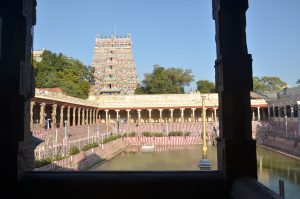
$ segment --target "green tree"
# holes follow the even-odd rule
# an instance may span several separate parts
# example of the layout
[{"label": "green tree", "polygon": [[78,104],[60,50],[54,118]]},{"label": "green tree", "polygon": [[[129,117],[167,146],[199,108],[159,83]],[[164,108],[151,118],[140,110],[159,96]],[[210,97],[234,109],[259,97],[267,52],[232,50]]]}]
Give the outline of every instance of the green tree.
[{"label": "green tree", "polygon": [[137,94],[177,94],[184,93],[184,87],[189,85],[190,82],[193,81],[193,76],[191,70],[187,69],[185,70],[178,68],[165,68],[159,65],[154,65],[153,72],[144,74],[144,80],[142,81],[142,85],[137,88],[135,92]]},{"label": "green tree", "polygon": [[280,90],[288,86],[288,84],[280,79],[279,77],[265,76],[261,77],[255,77],[254,75],[253,80],[253,90],[257,92],[268,92],[273,91]]},{"label": "green tree", "polygon": [[296,84],[299,84],[300,86],[300,80],[299,78],[296,82]]},{"label": "green tree", "polygon": [[56,54],[49,51],[44,51],[41,56],[42,60],[39,62],[34,62],[35,74],[35,83],[37,88],[50,88],[59,87],[68,95],[84,99],[88,97],[89,90],[90,86],[94,81],[94,76],[93,74],[94,68],[83,65],[80,61],[66,56],[62,54]]},{"label": "green tree", "polygon": [[215,85],[214,83],[207,80],[200,80],[196,82],[197,86],[197,90],[201,92],[202,93],[211,93],[215,92]]}]

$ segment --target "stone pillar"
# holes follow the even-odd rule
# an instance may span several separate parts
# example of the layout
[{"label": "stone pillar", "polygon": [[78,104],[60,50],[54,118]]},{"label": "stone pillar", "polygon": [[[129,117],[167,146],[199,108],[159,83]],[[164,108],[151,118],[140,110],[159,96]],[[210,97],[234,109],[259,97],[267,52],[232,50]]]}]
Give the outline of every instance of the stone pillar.
[{"label": "stone pillar", "polygon": [[85,124],[88,125],[89,123],[88,124],[89,118],[89,109],[86,109],[86,115]]},{"label": "stone pillar", "polygon": [[160,117],[159,119],[159,123],[162,123],[162,113],[163,109],[159,109],[159,113]]},{"label": "stone pillar", "polygon": [[276,117],[275,107],[273,103],[272,107],[273,105],[273,117]]},{"label": "stone pillar", "polygon": [[284,108],[283,112],[284,110],[284,119],[287,115],[287,106],[285,104]]},{"label": "stone pillar", "polygon": [[116,121],[120,120],[119,119],[119,111],[121,110],[115,110],[116,112]]},{"label": "stone pillar", "polygon": [[180,108],[181,112],[181,122],[184,122],[184,112],[185,108]]},{"label": "stone pillar", "polygon": [[64,123],[64,120],[63,122],[64,118],[63,115],[64,117],[64,106],[61,106],[60,109],[60,123],[59,127],[62,128]]},{"label": "stone pillar", "polygon": [[192,112],[192,117],[191,115],[192,119],[192,122],[195,122],[195,112],[196,108],[191,108]]},{"label": "stone pillar", "polygon": [[91,109],[90,112],[90,124],[94,124],[94,120],[95,114],[94,109]]},{"label": "stone pillar", "polygon": [[87,109],[86,114],[87,118],[86,116],[86,124],[89,125],[91,124],[91,116],[92,110],[91,109]]},{"label": "stone pillar", "polygon": [[82,125],[85,125],[85,113],[86,109],[84,107],[82,110]]},{"label": "stone pillar", "polygon": [[70,109],[71,109],[70,105],[67,109],[67,126],[70,126],[71,123],[70,118]]},{"label": "stone pillar", "polygon": [[40,124],[43,128],[45,124],[45,109],[46,103],[41,103],[40,106]]},{"label": "stone pillar", "polygon": [[[228,184],[241,177],[248,176],[257,179],[256,143],[252,138],[251,113],[250,92],[253,88],[252,71],[252,59],[251,54],[248,54],[246,39],[246,11],[248,8],[248,0],[213,0],[213,17],[215,21],[216,36],[215,38],[217,49],[217,58],[215,64],[216,90],[218,91],[219,109],[219,118],[220,136],[218,140],[218,169],[222,170]],[[238,82],[243,82],[242,84]]]},{"label": "stone pillar", "polygon": [[269,122],[270,120],[270,106],[268,106],[268,116],[267,114],[268,117]]},{"label": "stone pillar", "polygon": [[214,113],[215,112],[211,111],[211,118],[214,122]]},{"label": "stone pillar", "polygon": [[257,121],[260,121],[260,107],[257,107]]},{"label": "stone pillar", "polygon": [[266,111],[264,107],[262,110],[262,120],[265,121],[266,119],[266,112],[265,114]]},{"label": "stone pillar", "polygon": [[97,115],[98,109],[97,112],[94,108],[93,113],[93,124],[97,124]]},{"label": "stone pillar", "polygon": [[51,117],[52,123],[51,128],[56,128],[57,126],[56,116],[57,112],[57,104],[53,104],[52,106],[52,110]]},{"label": "stone pillar", "polygon": [[31,101],[30,106],[30,127],[32,130],[33,122],[33,108],[35,104],[35,102],[33,101]]},{"label": "stone pillar", "polygon": [[95,123],[98,124],[99,124],[99,110],[96,110],[95,119]]},{"label": "stone pillar", "polygon": [[77,121],[77,126],[80,126],[81,124],[81,108],[78,108]]},{"label": "stone pillar", "polygon": [[174,121],[173,117],[173,113],[174,109],[169,109],[170,111],[170,115],[171,119],[170,117],[170,122],[173,123]]},{"label": "stone pillar", "polygon": [[138,123],[142,122],[141,121],[141,109],[137,109],[138,113]]},{"label": "stone pillar", "polygon": [[74,127],[76,124],[76,107],[73,107],[73,117],[72,126]]},{"label": "stone pillar", "polygon": [[126,110],[127,112],[127,122],[130,123],[131,121],[130,111],[132,110],[128,109]]},{"label": "stone pillar", "polygon": [[255,111],[256,110],[252,109],[252,121],[255,121]]},{"label": "stone pillar", "polygon": [[149,115],[149,121],[147,122],[151,123],[152,121],[151,115],[152,109],[148,109]]},{"label": "stone pillar", "polygon": [[88,121],[89,125],[91,125],[93,124],[93,109],[89,109],[89,123]]},{"label": "stone pillar", "polygon": [[292,105],[291,108],[291,118],[294,118],[294,111]]},{"label": "stone pillar", "polygon": [[109,123],[108,118],[108,114],[109,110],[105,110],[106,115],[105,119],[106,117],[105,121],[107,121],[104,123],[108,124]]},{"label": "stone pillar", "polygon": [[213,108],[214,114],[214,122],[217,122],[217,108]]}]

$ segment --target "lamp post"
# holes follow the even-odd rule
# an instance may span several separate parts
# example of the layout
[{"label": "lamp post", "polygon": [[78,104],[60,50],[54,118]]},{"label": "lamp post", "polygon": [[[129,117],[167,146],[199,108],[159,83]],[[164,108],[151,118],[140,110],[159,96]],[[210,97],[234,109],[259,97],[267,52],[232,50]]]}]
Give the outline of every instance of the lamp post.
[{"label": "lamp post", "polygon": [[202,159],[200,160],[199,167],[202,169],[210,169],[211,167],[211,163],[209,159],[207,157],[207,153],[206,136],[206,119],[205,102],[205,95],[203,95],[201,96],[202,100],[202,127],[203,143],[203,148]]}]

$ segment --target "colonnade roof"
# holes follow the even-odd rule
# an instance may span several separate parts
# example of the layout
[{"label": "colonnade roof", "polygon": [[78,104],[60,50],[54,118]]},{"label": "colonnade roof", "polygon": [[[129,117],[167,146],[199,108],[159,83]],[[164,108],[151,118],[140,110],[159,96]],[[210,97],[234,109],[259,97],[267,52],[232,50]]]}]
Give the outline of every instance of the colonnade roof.
[{"label": "colonnade roof", "polygon": [[[58,93],[37,89],[36,89],[34,101],[43,100],[49,100],[54,103],[59,102],[60,104],[77,105],[85,107],[94,107],[100,109],[155,109],[160,108],[164,109],[173,108],[193,108],[202,107],[202,97],[200,96],[205,96],[205,106],[209,108],[218,108],[218,94],[216,93],[202,94],[198,93],[182,94],[163,94],[141,95],[109,95],[91,96],[87,99],[81,99],[69,96],[62,93]],[[251,107],[266,107],[267,105],[265,99],[251,99]]]}]

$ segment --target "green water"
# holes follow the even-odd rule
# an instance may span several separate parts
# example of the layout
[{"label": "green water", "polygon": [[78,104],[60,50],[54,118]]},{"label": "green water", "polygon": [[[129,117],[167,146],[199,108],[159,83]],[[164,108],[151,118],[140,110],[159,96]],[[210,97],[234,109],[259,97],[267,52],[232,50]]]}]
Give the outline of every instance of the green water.
[{"label": "green water", "polygon": [[[201,146],[193,146],[191,147],[183,147],[179,148],[177,147],[163,148],[158,152],[123,152],[112,159],[96,167],[92,170],[104,171],[102,170],[199,170],[198,164],[202,154],[202,150]],[[278,181],[281,179],[285,181],[285,195],[287,199],[300,199],[300,161],[273,151],[261,147],[257,147],[258,178],[258,180],[271,189],[278,193],[279,187]],[[216,147],[212,146],[209,146],[208,151],[208,156],[211,161],[213,170],[217,170],[217,162]]]}]

